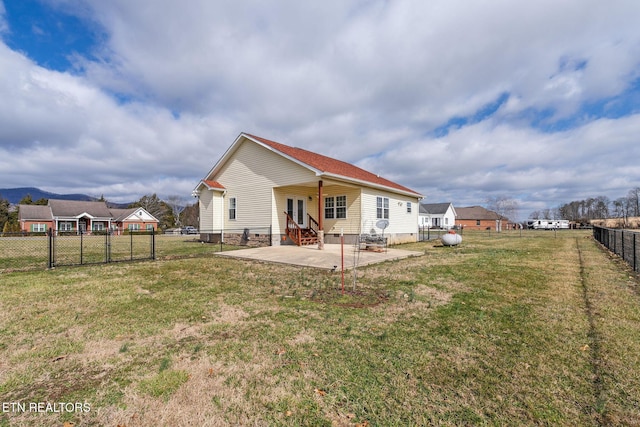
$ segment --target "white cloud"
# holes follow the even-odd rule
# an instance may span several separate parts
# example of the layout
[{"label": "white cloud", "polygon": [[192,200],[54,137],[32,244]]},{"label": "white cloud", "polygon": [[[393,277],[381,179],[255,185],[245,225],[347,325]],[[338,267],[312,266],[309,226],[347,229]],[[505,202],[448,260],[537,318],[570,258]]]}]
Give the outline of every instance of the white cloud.
[{"label": "white cloud", "polygon": [[[432,202],[436,197],[478,205],[490,194],[512,193],[528,203],[557,203],[587,194],[625,191],[640,177],[629,159],[638,154],[632,135],[637,135],[638,118],[600,119],[591,111],[581,112],[585,104],[615,99],[640,76],[640,36],[635,18],[640,14],[640,2],[585,0],[522,2],[496,0],[485,2],[445,1],[328,1],[314,4],[290,0],[278,2],[192,0],[186,3],[169,0],[117,0],[106,2],[58,0],[52,4],[98,25],[105,37],[92,58],[75,57],[73,74],[47,71],[0,43],[0,68],[7,77],[0,81],[0,107],[0,157],[4,186],[37,185],[124,197],[154,192],[188,193],[242,130],[353,162],[425,193]],[[532,122],[548,125],[559,119],[575,120],[576,113],[582,122],[554,133],[542,133]],[[508,94],[505,102],[489,117],[477,113]],[[0,2],[0,33],[7,31]],[[451,124],[445,136],[434,136],[447,122]]]}]

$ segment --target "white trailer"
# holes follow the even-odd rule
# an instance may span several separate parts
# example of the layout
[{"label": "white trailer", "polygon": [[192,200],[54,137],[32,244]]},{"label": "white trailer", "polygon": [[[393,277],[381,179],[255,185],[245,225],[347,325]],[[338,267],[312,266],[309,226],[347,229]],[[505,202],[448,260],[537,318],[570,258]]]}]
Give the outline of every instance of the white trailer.
[{"label": "white trailer", "polygon": [[536,220],[527,220],[527,228],[532,229],[543,229],[547,230],[556,229],[568,229],[570,228],[568,220],[559,220],[541,219]]}]

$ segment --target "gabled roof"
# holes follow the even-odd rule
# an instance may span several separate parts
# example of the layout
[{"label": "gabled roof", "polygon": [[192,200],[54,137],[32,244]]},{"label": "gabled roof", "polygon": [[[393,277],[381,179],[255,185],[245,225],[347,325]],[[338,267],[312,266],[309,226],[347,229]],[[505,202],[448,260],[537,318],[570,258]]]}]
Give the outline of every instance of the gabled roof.
[{"label": "gabled roof", "polygon": [[[404,186],[379,176],[349,163],[303,149],[289,146],[257,136],[245,133],[241,133],[229,149],[207,175],[207,178],[211,177],[228,159],[243,141],[249,140],[302,166],[312,171],[318,176],[343,180],[360,184],[381,188],[422,198],[421,194]],[[225,189],[222,185],[214,181],[204,180],[199,183],[197,188],[204,184],[211,188]]]},{"label": "gabled roof", "polygon": [[277,152],[284,154],[318,171],[323,175],[327,175],[376,185],[386,187],[404,192],[411,193],[422,198],[422,195],[406,187],[381,177],[351,164],[300,148],[292,147],[273,141],[253,135],[245,134],[248,137],[267,145]]},{"label": "gabled roof", "polygon": [[110,211],[112,215],[113,220],[117,222],[121,222],[127,219],[133,215],[138,211],[143,211],[147,215],[152,218],[152,222],[153,221],[159,222],[156,218],[143,208],[139,207],[132,208],[126,208],[122,209],[118,208],[111,208]]},{"label": "gabled roof", "polygon": [[480,206],[474,206],[470,207],[460,207],[456,209],[457,215],[457,220],[502,220],[506,219],[497,213],[493,211],[488,210]]},{"label": "gabled roof", "polygon": [[94,218],[110,219],[120,223],[125,220],[137,211],[141,210],[152,219],[151,221],[159,221],[144,208],[138,207],[122,209],[114,208],[108,208],[105,202],[101,201],[94,202],[82,201],[74,201],[50,199],[48,205],[19,205],[19,216],[20,220],[44,220],[51,221],[55,218],[74,218],[84,214],[87,214]]},{"label": "gabled roof", "polygon": [[445,214],[451,205],[452,206],[450,202],[446,202],[444,203],[420,204],[420,213],[423,214],[433,214],[431,215]]},{"label": "gabled roof", "polygon": [[216,181],[206,180],[201,181],[208,187],[211,189],[217,189],[224,190],[225,188],[223,185]]},{"label": "gabled roof", "polygon": [[44,220],[49,221],[53,220],[53,216],[50,207],[46,205],[37,205],[19,204],[19,220]]},{"label": "gabled roof", "polygon": [[110,208],[110,210],[113,220],[116,221],[120,222],[129,216],[134,210],[135,212],[135,208],[123,208],[125,209],[117,208]]},{"label": "gabled roof", "polygon": [[67,200],[49,199],[49,206],[54,217],[76,217],[85,213],[95,218],[111,218],[111,213],[106,205],[106,203],[102,201],[71,201]]}]

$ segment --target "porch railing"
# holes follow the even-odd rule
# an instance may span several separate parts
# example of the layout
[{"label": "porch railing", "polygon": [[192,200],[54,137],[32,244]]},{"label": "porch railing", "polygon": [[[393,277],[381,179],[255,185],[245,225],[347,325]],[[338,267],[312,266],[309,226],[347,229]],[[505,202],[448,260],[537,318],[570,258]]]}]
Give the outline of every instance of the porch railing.
[{"label": "porch railing", "polygon": [[317,239],[319,227],[318,222],[308,214],[309,228],[302,229],[289,214],[285,210],[286,222],[286,234],[297,246],[303,245],[317,243]]},{"label": "porch railing", "polygon": [[286,234],[298,245],[300,245],[302,234],[302,229],[285,210],[286,220]]},{"label": "porch railing", "polygon": [[319,227],[319,223],[309,214],[307,214],[308,218],[309,229],[313,231],[314,235],[316,236],[318,235]]}]

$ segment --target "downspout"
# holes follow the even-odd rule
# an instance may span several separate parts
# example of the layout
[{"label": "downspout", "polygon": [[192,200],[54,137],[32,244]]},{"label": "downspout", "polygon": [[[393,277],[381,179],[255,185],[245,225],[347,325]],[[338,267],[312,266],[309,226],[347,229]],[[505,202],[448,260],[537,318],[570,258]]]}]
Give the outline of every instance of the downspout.
[{"label": "downspout", "polygon": [[[225,206],[224,208],[225,199],[227,192],[226,188],[222,193],[221,214],[221,226],[222,224],[220,242],[224,244],[224,237],[225,217],[224,215],[225,211]],[[213,217],[211,221],[214,221]],[[213,227],[213,222],[212,224],[212,229]]]},{"label": "downspout", "polygon": [[318,249],[323,251],[324,247],[324,239],[323,216],[323,181],[319,179],[318,184],[318,229],[319,227],[318,234]]}]

